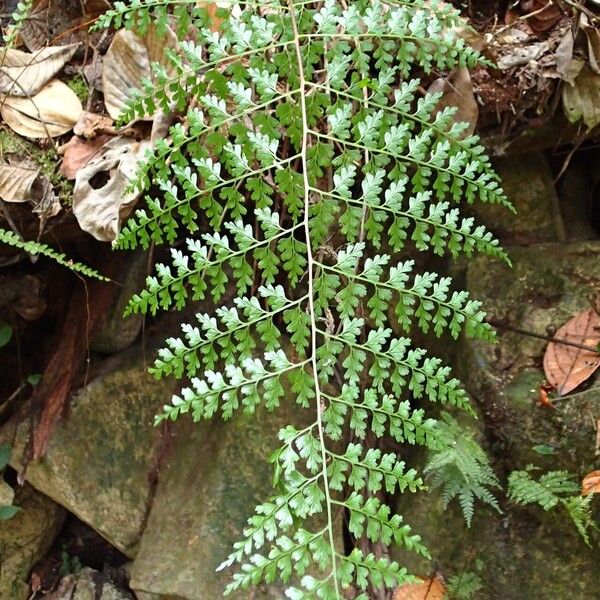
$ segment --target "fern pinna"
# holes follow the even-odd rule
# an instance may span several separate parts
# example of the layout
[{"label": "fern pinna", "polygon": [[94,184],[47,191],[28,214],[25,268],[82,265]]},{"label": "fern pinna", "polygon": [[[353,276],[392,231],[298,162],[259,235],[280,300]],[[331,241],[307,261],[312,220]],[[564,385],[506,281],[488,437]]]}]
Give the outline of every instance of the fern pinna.
[{"label": "fern pinna", "polygon": [[[385,544],[395,543],[427,555],[419,537],[375,495],[379,490],[414,492],[424,487],[421,478],[395,455],[364,445],[366,434],[435,448],[438,424],[410,403],[425,398],[469,410],[468,398],[448,368],[398,335],[415,327],[438,336],[447,331],[488,340],[494,338],[478,302],[434,272],[417,272],[405,249],[470,256],[476,250],[503,259],[504,253],[490,233],[459,213],[457,202],[478,200],[509,205],[478,139],[453,120],[454,109],[438,110],[439,94],[425,94],[411,72],[427,73],[474,65],[482,59],[457,34],[462,23],[453,7],[435,0],[240,2],[215,23],[192,1],[138,0],[130,4],[117,3],[101,22],[143,30],[177,25],[183,41],[131,102],[124,121],[161,109],[182,116],[145,162],[136,185],[157,190],[126,224],[117,245],[124,248],[176,242],[180,235],[188,236],[185,250],[173,247],[171,264],[159,264],[144,290],[132,299],[129,310],[152,314],[209,296],[217,305],[231,285],[237,287],[237,298],[183,326],[181,338],[167,340],[151,372],[158,378],[171,374],[191,380],[157,418],[157,423],[189,413],[195,421],[219,415],[226,419],[241,409],[252,414],[260,403],[272,411],[284,402],[297,402],[299,424],[312,414],[309,426],[291,424],[279,432],[280,448],[274,453],[275,493],[256,509],[223,568],[241,563],[227,592],[263,582],[284,581],[288,598],[343,599],[351,588],[364,600],[367,588],[389,587],[411,579],[407,571],[396,563],[357,549],[347,553],[336,544],[335,517],[344,511],[351,536]],[[354,441],[343,445],[349,431]]]}]

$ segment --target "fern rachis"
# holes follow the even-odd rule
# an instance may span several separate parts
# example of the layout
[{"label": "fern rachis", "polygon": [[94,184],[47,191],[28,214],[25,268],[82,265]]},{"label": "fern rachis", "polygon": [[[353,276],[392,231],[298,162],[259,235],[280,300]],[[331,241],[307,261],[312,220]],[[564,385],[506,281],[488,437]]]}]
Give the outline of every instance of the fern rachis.
[{"label": "fern rachis", "polygon": [[[418,273],[404,250],[412,244],[420,251],[471,255],[475,250],[505,259],[496,239],[470,219],[463,219],[455,202],[481,199],[509,206],[479,141],[453,120],[453,109],[437,110],[439,95],[421,95],[412,71],[474,66],[481,58],[455,35],[458,13],[445,4],[418,0],[400,2],[246,2],[213,32],[206,25],[206,14],[188,2],[140,0],[129,6],[119,2],[103,21],[144,29],[151,22],[166,28],[170,6],[189,36],[170,57],[175,75],[157,68],[155,80],[135,96],[124,118],[132,118],[159,108],[184,112],[185,118],[171,128],[170,139],[160,141],[140,172],[137,185],[148,189],[151,180],[160,191],[128,221],[117,244],[123,248],[175,242],[183,229],[189,236],[184,250],[172,248],[172,264],[159,264],[144,290],[133,298],[129,310],[148,312],[183,307],[190,298],[221,301],[228,286],[236,286],[237,298],[183,326],[181,337],[168,339],[152,370],[157,378],[171,373],[191,380],[157,418],[157,423],[189,412],[196,421],[219,414],[227,419],[240,409],[252,414],[259,403],[274,411],[293,392],[298,406],[314,415],[307,427],[288,426],[279,433],[280,447],[273,455],[277,486],[273,496],[257,508],[223,568],[242,563],[227,591],[278,578],[286,584],[288,598],[340,598],[351,585],[360,590],[394,586],[411,578],[400,565],[357,549],[345,555],[335,544],[334,512],[346,511],[350,534],[385,544],[396,543],[427,555],[419,537],[375,495],[381,490],[418,492],[424,482],[393,453],[366,447],[367,432],[401,442],[439,447],[439,426],[406,398],[428,399],[470,411],[468,398],[448,368],[397,333],[417,327],[438,336],[446,331],[493,340],[479,303],[453,288],[452,280],[430,272]],[[350,430],[356,441],[339,446]]]}]

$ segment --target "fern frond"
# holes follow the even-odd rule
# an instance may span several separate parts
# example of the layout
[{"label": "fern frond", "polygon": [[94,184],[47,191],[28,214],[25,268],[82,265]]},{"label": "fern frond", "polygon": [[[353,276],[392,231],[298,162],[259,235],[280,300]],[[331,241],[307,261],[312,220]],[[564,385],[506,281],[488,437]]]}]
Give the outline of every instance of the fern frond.
[{"label": "fern frond", "polygon": [[521,505],[538,504],[546,511],[550,511],[558,506],[562,506],[570,517],[586,544],[590,545],[589,534],[590,530],[599,530],[598,525],[593,519],[590,504],[594,494],[584,497],[580,496],[580,488],[573,475],[566,471],[552,471],[544,473],[536,480],[532,477],[535,467],[529,465],[525,471],[514,471],[509,475],[508,484],[508,490],[509,498],[514,502]]},{"label": "fern frond", "polygon": [[[466,393],[445,365],[397,334],[398,330],[494,339],[479,303],[455,287],[453,280],[431,272],[419,272],[407,251],[455,255],[481,252],[508,261],[491,232],[460,215],[459,202],[487,201],[511,208],[477,136],[465,136],[465,125],[455,123],[455,110],[439,110],[440,94],[422,94],[416,74],[479,64],[485,61],[456,34],[461,22],[457,10],[438,0],[250,2],[225,12],[218,31],[211,31],[202,12],[187,1],[136,0],[130,4],[117,3],[102,22],[144,31],[151,23],[158,31],[184,12],[188,34],[131,101],[124,120],[162,109],[181,116],[146,159],[132,185],[151,194],[126,224],[116,245],[122,248],[177,243],[184,235],[186,246],[171,247],[171,262],[161,263],[127,311],[155,314],[158,310],[181,309],[192,299],[222,303],[226,290],[235,286],[238,297],[182,326],[182,335],[168,339],[151,371],[158,378],[172,374],[191,379],[157,417],[157,422],[190,413],[194,420],[254,411],[259,404],[273,411],[283,402],[293,402],[311,424],[301,429],[291,424],[279,432],[280,447],[272,454],[276,492],[257,508],[222,568],[242,564],[227,592],[278,579],[288,584],[287,597],[340,600],[351,585],[365,598],[371,589],[410,581],[408,573],[396,563],[355,550],[346,555],[336,545],[336,513],[347,513],[350,535],[385,544],[396,543],[427,557],[419,537],[375,495],[381,492],[416,492],[425,487],[420,476],[395,454],[365,447],[366,434],[429,447],[436,454],[431,468],[434,484],[452,475],[442,494],[448,500],[458,497],[469,520],[475,499],[499,508],[490,490],[498,483],[479,446],[468,443],[460,452],[448,441],[449,421],[429,419],[422,404],[427,398],[472,413]],[[344,445],[342,441],[351,431],[356,442]]]},{"label": "fern frond", "polygon": [[53,260],[60,265],[65,267],[74,272],[103,281],[108,281],[108,279],[100,274],[92,268],[83,264],[75,262],[67,258],[65,254],[58,252],[45,244],[34,241],[25,241],[18,235],[11,231],[0,228],[0,242],[19,249],[32,255],[40,255],[45,256]]},{"label": "fern frond", "polygon": [[489,488],[500,488],[499,482],[484,451],[475,440],[464,431],[452,416],[444,412],[438,427],[439,444],[430,451],[429,460],[423,472],[431,477],[431,487],[442,487],[442,498],[445,508],[454,498],[458,498],[467,526],[471,525],[475,507],[475,498],[502,513],[497,500]]}]

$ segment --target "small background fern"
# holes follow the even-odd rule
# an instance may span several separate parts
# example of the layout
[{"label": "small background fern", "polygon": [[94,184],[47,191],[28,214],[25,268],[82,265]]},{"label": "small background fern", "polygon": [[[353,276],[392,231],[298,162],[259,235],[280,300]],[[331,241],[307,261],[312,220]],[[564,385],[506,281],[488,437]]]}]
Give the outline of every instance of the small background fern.
[{"label": "small background fern", "polygon": [[593,494],[584,497],[580,494],[581,490],[573,475],[565,471],[550,471],[542,474],[536,479],[531,475],[536,469],[530,464],[526,470],[512,472],[509,477],[508,484],[509,499],[520,505],[539,504],[546,512],[561,506],[565,510],[580,534],[588,545],[590,544],[589,534],[591,530],[598,530],[598,525],[594,519],[591,510],[591,502],[593,498]]},{"label": "small background fern", "polygon": [[20,236],[13,232],[0,228],[0,243],[2,243],[22,250],[27,253],[34,256],[40,255],[45,256],[51,259],[74,272],[104,281],[108,281],[108,279],[100,274],[94,269],[81,263],[75,262],[67,258],[65,254],[58,252],[47,245],[36,241],[25,241]]},{"label": "small background fern", "polygon": [[[425,399],[471,412],[467,395],[442,361],[413,346],[408,336],[417,328],[426,333],[495,339],[479,303],[437,273],[418,271],[410,255],[416,251],[455,256],[481,252],[506,260],[497,240],[471,218],[462,218],[457,203],[480,200],[509,206],[478,137],[465,135],[466,125],[454,122],[454,109],[437,110],[440,94],[423,95],[415,74],[475,65],[483,59],[457,35],[460,19],[452,6],[436,1],[278,2],[243,3],[217,27],[207,28],[207,12],[190,1],[138,0],[119,4],[100,23],[158,32],[176,21],[181,41],[178,52],[169,52],[169,66],[156,66],[155,79],[134,96],[123,121],[160,110],[181,116],[145,162],[134,185],[149,191],[145,205],[128,221],[116,243],[121,249],[171,244],[171,262],[157,265],[144,290],[132,299],[128,312],[182,309],[188,302],[210,299],[217,307],[182,327],[182,336],[167,340],[151,371],[157,379],[172,374],[190,381],[157,416],[157,423],[189,413],[196,420],[254,411],[259,402],[274,411],[282,402],[297,402],[299,421],[279,431],[280,447],[274,454],[275,484],[273,495],[257,508],[221,569],[240,564],[226,593],[263,582],[283,581],[289,599],[340,599],[352,589],[364,600],[370,590],[390,588],[412,579],[405,569],[376,551],[338,547],[336,514],[346,514],[350,538],[381,546],[396,543],[427,556],[420,538],[385,503],[386,494],[422,490],[424,481],[393,451],[386,451],[377,440],[392,439],[398,444],[416,444],[440,450],[445,429],[419,406]],[[480,475],[462,501],[469,516],[473,495],[494,503],[482,485],[496,485],[494,476],[475,460]],[[236,287],[236,298],[227,302],[228,288]]]},{"label": "small background fern", "polygon": [[464,517],[469,527],[473,519],[475,499],[492,506],[497,511],[502,512],[490,488],[500,488],[499,482],[489,463],[486,453],[477,442],[452,416],[444,412],[438,424],[440,446],[430,451],[430,458],[423,472],[430,475],[432,488],[440,487],[445,508],[454,498],[458,498]]}]

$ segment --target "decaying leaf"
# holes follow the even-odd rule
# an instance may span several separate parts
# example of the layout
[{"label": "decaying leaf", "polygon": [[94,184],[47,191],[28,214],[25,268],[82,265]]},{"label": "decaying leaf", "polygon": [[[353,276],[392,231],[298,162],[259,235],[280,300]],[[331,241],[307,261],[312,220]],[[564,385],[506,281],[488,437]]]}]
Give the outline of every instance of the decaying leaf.
[{"label": "decaying leaf", "polygon": [[94,38],[98,38],[103,34],[99,32],[89,32],[89,28],[98,16],[110,8],[110,4],[105,0],[79,0],[72,2],[66,2],[62,0],[36,0],[33,4],[27,18],[22,25],[20,33],[27,48],[33,52],[41,49],[48,45],[48,40],[59,38],[62,43],[81,42],[89,42],[94,43]]},{"label": "decaying leaf", "polygon": [[527,18],[527,23],[535,33],[542,33],[547,31],[553,27],[562,18],[563,14],[561,9],[556,2],[548,2],[548,0],[528,0],[521,5],[527,15],[532,15]]},{"label": "decaying leaf", "polygon": [[588,58],[590,67],[596,74],[600,74],[600,31],[594,26],[590,24],[587,15],[582,12],[580,16],[580,27],[585,33],[587,40]]},{"label": "decaying leaf", "polygon": [[31,199],[31,190],[35,182],[39,175],[39,170],[28,164],[0,164],[0,198],[6,202],[14,202],[18,203],[25,202]]},{"label": "decaying leaf", "polygon": [[98,157],[77,172],[73,198],[73,212],[81,228],[101,241],[112,241],[117,237],[121,222],[130,212],[140,193],[126,190],[136,171],[138,162],[143,156],[147,148],[151,146],[149,142],[138,142],[123,138],[115,138],[108,141],[101,149]]},{"label": "decaying leaf", "polygon": [[590,494],[596,494],[600,493],[600,470],[596,470],[588,474],[583,478],[582,483],[581,495],[586,496]]},{"label": "decaying leaf", "polygon": [[69,179],[75,179],[78,171],[87,165],[90,161],[99,156],[101,149],[111,138],[107,135],[101,135],[92,139],[86,140],[74,135],[63,148],[64,152],[63,160],[59,171]]},{"label": "decaying leaf", "polygon": [[562,100],[565,114],[570,122],[575,123],[581,119],[590,130],[600,123],[600,75],[594,73],[590,66],[586,64],[582,68],[575,80],[573,85],[564,85]]},{"label": "decaying leaf", "polygon": [[429,88],[428,91],[432,93],[437,92],[443,92],[443,96],[437,106],[437,110],[441,110],[447,107],[457,107],[458,109],[454,117],[455,122],[464,122],[469,123],[470,127],[464,133],[465,136],[472,135],[475,130],[479,113],[479,108],[474,93],[470,73],[468,68],[464,67],[453,71],[447,78],[439,78],[434,81]]},{"label": "decaying leaf", "polygon": [[147,79],[153,79],[151,64],[157,62],[163,64],[168,74],[173,71],[173,65],[165,60],[165,50],[169,48],[174,49],[177,43],[175,34],[172,30],[168,29],[165,37],[160,37],[154,27],[149,27],[145,36],[141,37],[130,31],[120,30],[115,36],[104,58],[103,83],[104,98],[107,111],[113,119],[117,119],[127,104],[132,95],[133,91],[142,87],[142,82]]},{"label": "decaying leaf", "polygon": [[[567,394],[589,378],[600,366],[600,353],[585,349],[556,342],[549,342],[544,358],[544,370],[549,383],[555,387],[559,396]],[[570,320],[557,331],[555,337],[558,339],[593,348],[597,348],[600,341],[600,316],[591,308],[582,312]]]},{"label": "decaying leaf", "polygon": [[0,114],[9,127],[22,136],[29,138],[42,138],[59,136],[69,131],[77,121],[83,109],[80,101],[76,94],[64,83],[58,80],[53,80],[34,96],[30,98],[21,98],[10,96],[5,96],[0,100],[1,104]]},{"label": "decaying leaf", "polygon": [[574,54],[574,37],[570,27],[567,29],[563,38],[559,44],[555,52],[555,56],[557,71],[562,80],[573,86],[575,81],[586,61]]},{"label": "decaying leaf", "polygon": [[114,121],[110,118],[104,115],[83,111],[78,121],[74,126],[73,129],[74,134],[87,139],[91,139],[102,134],[107,134],[114,135],[117,133],[114,127]]},{"label": "decaying leaf", "polygon": [[422,582],[402,585],[396,589],[393,596],[393,600],[443,600],[446,596],[446,587],[438,577],[423,579]]},{"label": "decaying leaf", "polygon": [[50,46],[33,53],[24,52],[16,49],[8,48],[0,48],[0,93],[21,97],[33,96],[39,92],[56,74],[60,72],[76,51],[78,44],[72,44],[67,46]]}]

